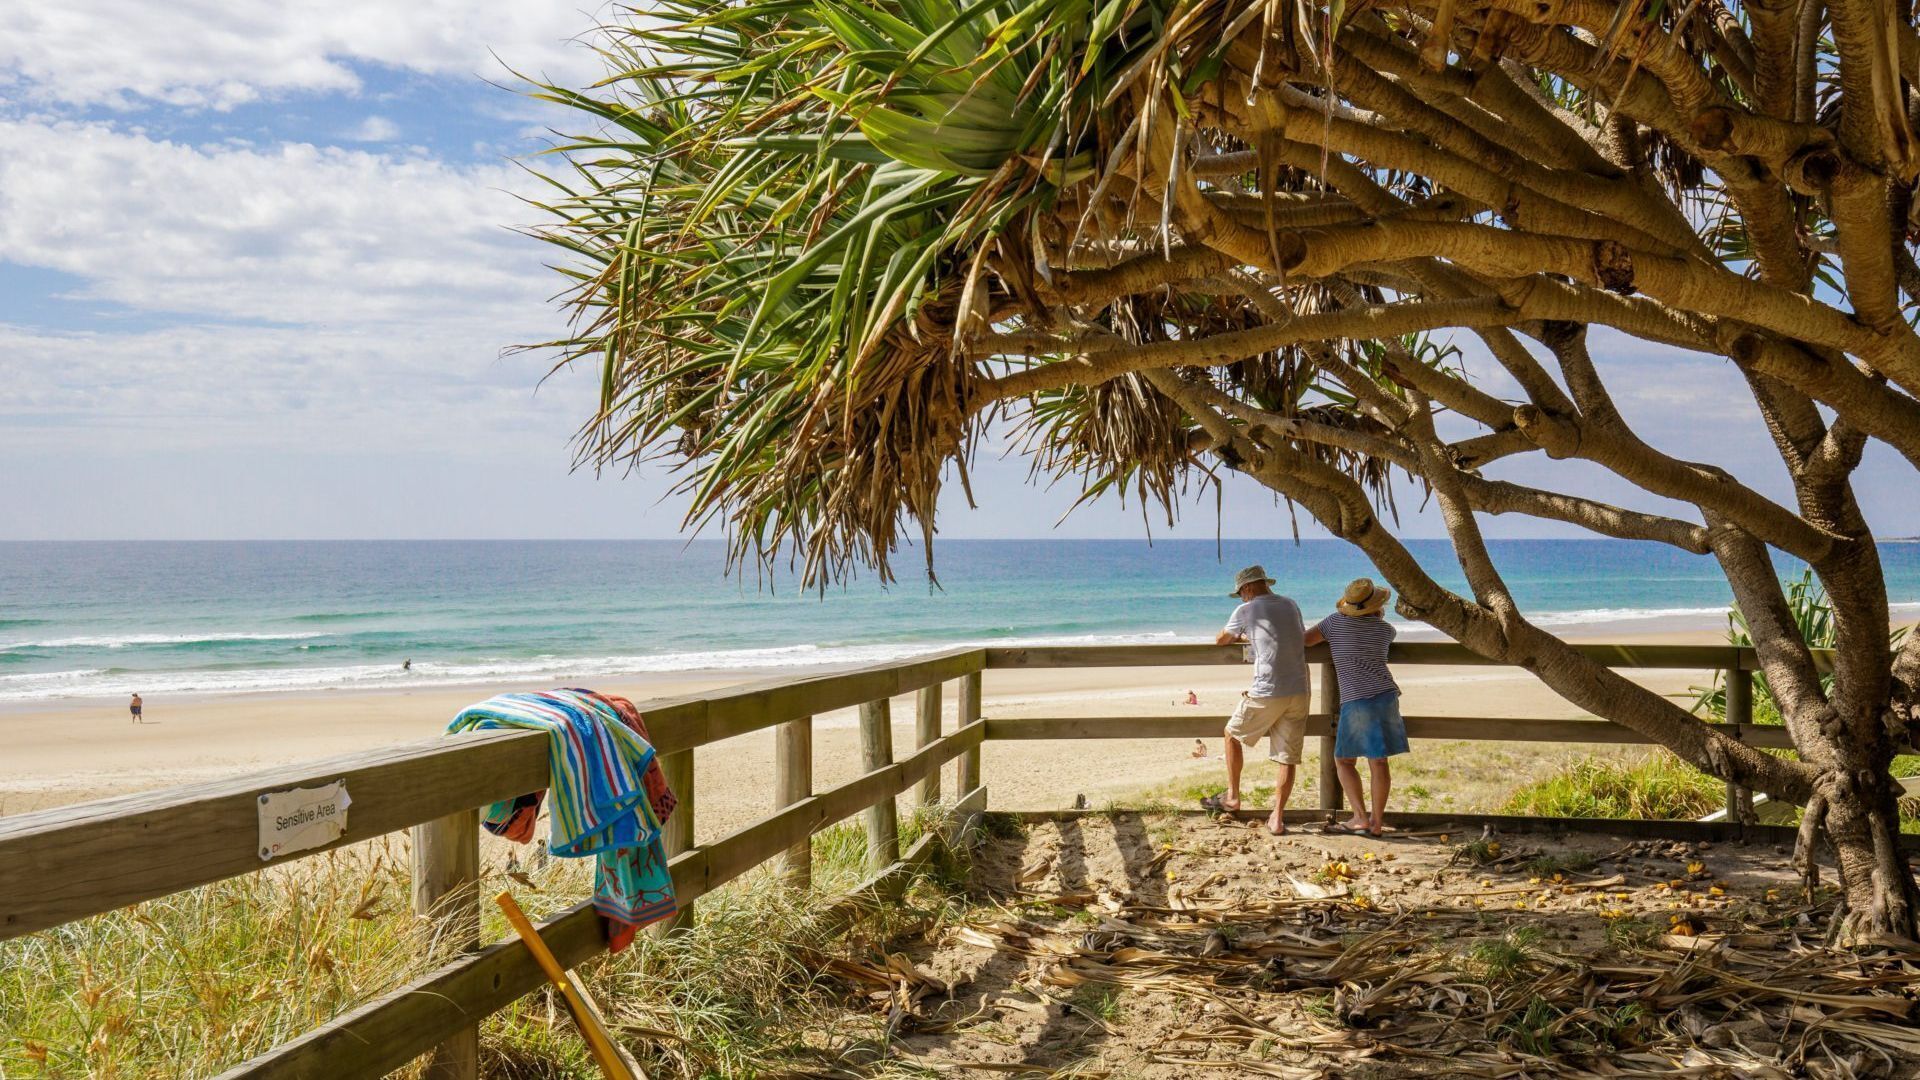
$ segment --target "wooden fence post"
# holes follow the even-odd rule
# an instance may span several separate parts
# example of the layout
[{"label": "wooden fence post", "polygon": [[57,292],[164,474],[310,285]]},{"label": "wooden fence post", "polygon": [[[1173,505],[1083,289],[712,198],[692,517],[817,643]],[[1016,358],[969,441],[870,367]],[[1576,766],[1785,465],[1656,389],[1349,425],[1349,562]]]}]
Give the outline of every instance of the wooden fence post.
[{"label": "wooden fence post", "polygon": [[[973,672],[963,677],[959,682],[957,727],[963,728],[979,720],[982,713],[982,672]],[[957,784],[959,789],[957,796],[963,797],[979,787],[981,778],[981,750],[976,747],[962,754],[958,762]]]},{"label": "wooden fence post", "polygon": [[[471,809],[412,827],[412,902],[414,911],[434,924],[431,954],[436,962],[479,947],[481,928],[478,889],[479,867],[479,810]],[[477,1080],[480,1036],[477,1024],[454,1035],[433,1049],[421,1074],[427,1080]]]},{"label": "wooden fence post", "polygon": [[[924,748],[941,737],[943,699],[942,684],[935,683],[919,690],[916,699],[916,749]],[[917,807],[924,808],[936,805],[941,801],[941,776],[939,770],[934,770],[915,786],[914,803]]]},{"label": "wooden fence post", "polygon": [[[980,719],[982,710],[982,673],[977,671],[963,676],[958,682],[957,715],[957,728],[964,728]],[[964,799],[981,787],[981,749],[977,746],[964,752],[956,762],[956,799]],[[975,810],[971,809],[961,815],[954,824],[959,834],[964,837],[978,826],[980,813],[986,808],[984,798]]]},{"label": "wooden fence post", "polygon": [[[894,797],[889,794],[865,811],[869,872],[877,873],[899,859],[897,810]],[[883,698],[860,706],[861,738],[864,768],[868,774],[893,763],[890,700]]]},{"label": "wooden fence post", "polygon": [[[778,726],[775,739],[775,772],[774,809],[779,810],[812,796],[812,717],[803,717]],[[783,875],[790,885],[803,889],[811,887],[811,839],[809,835],[788,849],[781,858]]]},{"label": "wooden fence post", "polygon": [[[1341,809],[1343,801],[1335,760],[1336,739],[1332,734],[1319,737],[1319,766],[1320,808],[1329,812]],[[1320,698],[1322,710],[1331,714],[1336,728],[1340,704],[1337,672],[1331,661],[1320,665]]]},{"label": "wooden fence post", "polygon": [[[1725,721],[1730,724],[1749,725],[1753,723],[1752,675],[1736,667],[1723,672],[1725,691]],[[1743,824],[1754,824],[1757,820],[1753,807],[1752,791],[1729,780],[1726,784],[1726,808],[1728,821]],[[1744,738],[1744,732],[1736,729],[1735,738]]]},{"label": "wooden fence post", "polygon": [[[676,797],[676,807],[664,826],[662,840],[665,853],[669,859],[692,848],[695,840],[695,816],[696,810],[694,749],[689,749],[666,755],[660,759],[664,778]],[[656,932],[662,934],[693,926],[693,901],[680,903],[676,916],[654,925]]]}]

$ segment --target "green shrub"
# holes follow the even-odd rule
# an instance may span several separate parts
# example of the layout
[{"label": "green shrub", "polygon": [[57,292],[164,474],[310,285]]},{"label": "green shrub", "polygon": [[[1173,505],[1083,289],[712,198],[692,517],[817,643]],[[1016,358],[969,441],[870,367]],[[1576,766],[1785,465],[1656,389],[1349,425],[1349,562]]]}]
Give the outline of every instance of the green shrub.
[{"label": "green shrub", "polygon": [[[1796,578],[1782,581],[1789,611],[1805,643],[1812,649],[1832,649],[1837,639],[1832,603],[1809,569]],[[1764,673],[1755,672],[1748,676],[1752,681],[1753,721],[1758,724],[1780,725],[1783,720]],[[1711,687],[1693,687],[1698,696],[1693,710],[1719,722],[1726,719],[1725,672],[1718,672]],[[1749,623],[1743,611],[1736,605],[1729,609],[1727,638],[1730,644],[1742,647],[1753,647]],[[1897,648],[1907,632],[1907,627],[1893,631],[1892,644]],[[1833,676],[1829,673],[1821,676],[1822,690],[1831,691]]]},{"label": "green shrub", "polygon": [[1501,809],[1500,813],[1550,817],[1593,818],[1695,819],[1724,807],[1725,784],[1697,771],[1666,750],[1656,750],[1636,762],[1588,760],[1576,762],[1547,777],[1514,790]]}]

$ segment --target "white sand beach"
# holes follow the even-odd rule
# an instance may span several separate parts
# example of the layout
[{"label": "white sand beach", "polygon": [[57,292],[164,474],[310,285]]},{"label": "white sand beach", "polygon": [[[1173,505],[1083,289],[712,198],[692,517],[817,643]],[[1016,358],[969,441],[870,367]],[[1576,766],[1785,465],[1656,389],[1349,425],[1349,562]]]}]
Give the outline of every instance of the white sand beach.
[{"label": "white sand beach", "polygon": [[[492,692],[540,687],[499,685],[403,691],[236,695],[146,702],[147,724],[133,725],[118,702],[0,711],[0,815],[211,779],[440,735],[456,710]],[[1068,806],[1082,793],[1095,805],[1161,787],[1198,782],[1221,772],[1217,758],[1194,760],[1190,740],[1105,740],[1101,741],[989,743],[983,750],[983,776],[996,807],[1034,809]],[[985,712],[1000,716],[1127,716],[1181,713],[1187,690],[1198,692],[1200,714],[1225,715],[1244,687],[1247,669],[1227,666],[1123,669],[1005,670],[985,673]],[[1403,790],[1425,789],[1438,806],[1463,810],[1498,798],[1512,785],[1573,755],[1637,753],[1634,748],[1418,741],[1401,771]],[[1403,665],[1397,672],[1408,714],[1574,718],[1582,714],[1521,669]],[[771,803],[772,733],[758,732],[700,749],[696,757],[697,833],[704,841],[762,816]],[[853,709],[816,718],[815,787],[836,785],[857,775],[859,750]],[[760,677],[732,673],[596,680],[594,687],[642,701],[709,690]],[[1668,670],[1635,672],[1642,683],[1684,702],[1712,673]],[[1724,640],[1708,631],[1605,635],[1610,641],[1717,644]],[[912,748],[914,699],[910,694],[893,702],[896,751]],[[1267,765],[1251,763],[1249,780],[1271,780]],[[949,695],[945,727],[954,727],[954,703]]]}]

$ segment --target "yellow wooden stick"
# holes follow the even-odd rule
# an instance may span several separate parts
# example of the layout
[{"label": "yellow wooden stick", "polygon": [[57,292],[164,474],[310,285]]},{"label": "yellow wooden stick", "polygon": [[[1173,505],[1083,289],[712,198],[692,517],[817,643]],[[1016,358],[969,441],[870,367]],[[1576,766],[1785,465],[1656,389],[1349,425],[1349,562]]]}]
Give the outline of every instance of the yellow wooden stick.
[{"label": "yellow wooden stick", "polygon": [[509,892],[502,891],[495,901],[548,978],[560,991],[566,1004],[603,1074],[611,1080],[646,1080],[644,1072],[612,1040],[603,1017],[586,992],[558,962],[536,929]]}]

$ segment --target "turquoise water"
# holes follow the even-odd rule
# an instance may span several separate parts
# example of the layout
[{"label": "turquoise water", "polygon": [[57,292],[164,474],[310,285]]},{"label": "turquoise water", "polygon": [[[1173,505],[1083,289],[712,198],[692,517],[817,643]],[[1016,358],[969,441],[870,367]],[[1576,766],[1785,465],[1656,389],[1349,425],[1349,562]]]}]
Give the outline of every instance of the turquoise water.
[{"label": "turquoise water", "polygon": [[[790,581],[726,578],[718,542],[0,542],[0,704],[127,694],[204,693],[517,681],[654,672],[762,669],[884,660],[956,643],[1168,642],[1212,635],[1232,606],[1226,591],[1239,566],[1262,561],[1310,614],[1328,609],[1346,581],[1369,570],[1353,548],[1335,541],[1160,541],[942,541],[937,548],[940,588],[917,575],[915,553],[901,561],[906,580],[887,588],[869,578],[821,594],[796,592]],[[1729,592],[1712,562],[1659,546],[1616,541],[1500,541],[1492,548],[1525,608],[1543,626],[1633,630],[1721,626]],[[1920,602],[1920,544],[1884,548],[1893,601]],[[1458,587],[1461,578],[1444,541],[1415,542],[1414,552],[1439,578]]]}]

